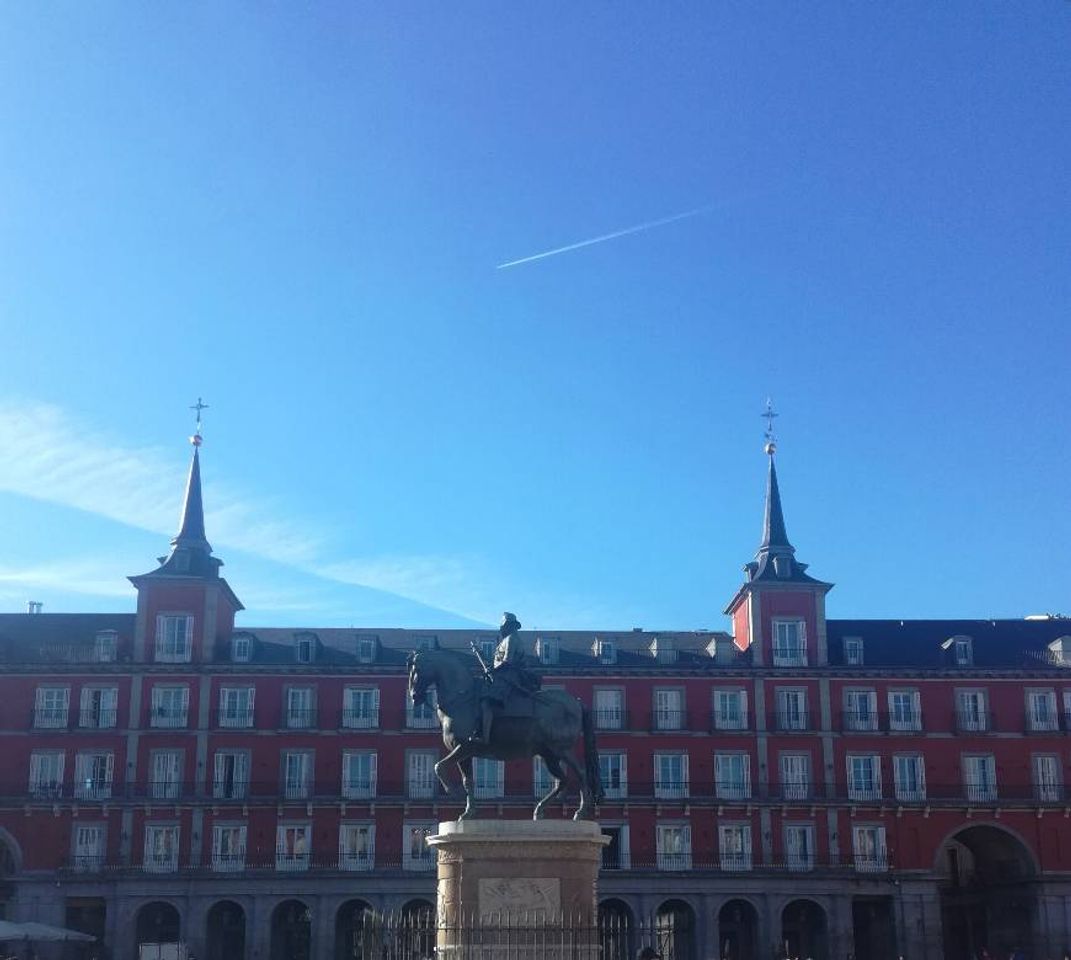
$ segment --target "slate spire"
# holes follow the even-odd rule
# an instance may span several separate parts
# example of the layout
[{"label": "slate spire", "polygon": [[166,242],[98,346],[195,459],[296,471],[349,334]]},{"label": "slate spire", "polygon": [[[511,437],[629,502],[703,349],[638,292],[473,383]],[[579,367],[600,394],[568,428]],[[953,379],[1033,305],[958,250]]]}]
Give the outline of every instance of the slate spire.
[{"label": "slate spire", "polygon": [[194,449],[186,486],[179,530],[171,542],[172,548],[184,547],[204,550],[211,554],[211,547],[206,539],[199,458],[200,435],[193,437]]},{"label": "slate spire", "polygon": [[768,445],[769,462],[762,541],[759,548],[760,552],[786,551],[795,552],[787,537],[776,471],[773,444]]}]

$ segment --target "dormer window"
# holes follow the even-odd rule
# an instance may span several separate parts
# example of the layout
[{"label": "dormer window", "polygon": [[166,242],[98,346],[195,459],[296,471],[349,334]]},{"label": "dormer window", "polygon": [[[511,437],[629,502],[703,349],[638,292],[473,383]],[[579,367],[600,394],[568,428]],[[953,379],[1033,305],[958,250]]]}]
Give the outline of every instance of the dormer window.
[{"label": "dormer window", "polygon": [[372,663],[375,661],[378,642],[377,636],[373,635],[363,635],[358,637],[357,644],[357,656],[360,663]]},{"label": "dormer window", "polygon": [[843,640],[844,662],[847,665],[863,665],[864,661],[863,648],[863,642],[862,638],[854,637],[848,637]]},{"label": "dormer window", "polygon": [[189,662],[191,658],[193,616],[186,614],[160,614],[157,618],[157,624],[155,650],[155,661],[168,663]]},{"label": "dormer window", "polygon": [[973,662],[972,638],[968,637],[954,637],[953,642],[954,659],[957,666],[971,666]]},{"label": "dormer window", "polygon": [[103,630],[97,632],[94,639],[93,658],[95,662],[115,662],[117,655],[117,645],[118,635],[116,630]]},{"label": "dormer window", "polygon": [[497,640],[493,638],[480,638],[477,642],[477,647],[484,662],[489,665],[492,663],[495,653],[497,645]]},{"label": "dormer window", "polygon": [[649,648],[652,655],[659,663],[675,663],[677,659],[677,651],[673,641],[663,638],[655,638],[651,643]]},{"label": "dormer window", "polygon": [[417,651],[426,651],[435,649],[439,646],[436,635],[416,635],[414,638],[414,646]]},{"label": "dormer window", "polygon": [[311,634],[302,634],[297,636],[295,650],[297,663],[310,664],[315,661],[316,655],[317,638]]},{"label": "dormer window", "polygon": [[785,579],[789,578],[791,571],[791,558],[786,556],[774,556],[773,561],[775,573],[778,578]]},{"label": "dormer window", "polygon": [[537,641],[537,652],[540,662],[545,665],[553,665],[558,663],[559,659],[559,643],[557,638],[540,637]]},{"label": "dormer window", "polygon": [[595,642],[595,654],[598,659],[600,664],[611,665],[616,663],[616,645],[613,640],[603,639],[597,639]]},{"label": "dormer window", "polygon": [[1051,662],[1057,665],[1066,665],[1071,664],[1071,636],[1063,636],[1058,638],[1048,645]]},{"label": "dormer window", "polygon": [[805,623],[801,620],[774,620],[773,625],[773,666],[807,666],[806,648]]},{"label": "dormer window", "polygon": [[250,635],[245,633],[232,636],[231,640],[230,657],[232,662],[240,663],[249,662],[252,656],[252,639]]}]

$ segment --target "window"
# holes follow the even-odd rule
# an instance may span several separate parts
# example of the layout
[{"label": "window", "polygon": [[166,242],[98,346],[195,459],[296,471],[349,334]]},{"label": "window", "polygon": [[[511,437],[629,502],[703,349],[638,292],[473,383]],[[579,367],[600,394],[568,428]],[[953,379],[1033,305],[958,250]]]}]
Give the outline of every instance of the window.
[{"label": "window", "polygon": [[173,800],[179,798],[181,791],[183,752],[179,750],[155,750],[150,753],[150,780],[148,786],[148,794],[149,798]]},{"label": "window", "polygon": [[117,649],[118,635],[116,630],[103,630],[97,632],[94,639],[93,658],[96,663],[113,662],[117,659]]},{"label": "window", "polygon": [[79,725],[84,728],[111,728],[116,726],[117,718],[117,711],[118,689],[114,687],[84,687],[81,692],[80,699]]},{"label": "window", "polygon": [[223,687],[220,691],[220,705],[219,726],[226,728],[248,728],[253,726],[253,716],[255,687]]},{"label": "window", "polygon": [[556,665],[559,661],[559,642],[557,638],[550,638],[540,637],[537,641],[537,652],[540,662],[545,665]]},{"label": "window", "polygon": [[627,755],[623,752],[606,752],[599,754],[600,778],[606,799],[624,799],[627,795]]},{"label": "window", "polygon": [[655,730],[677,730],[682,729],[684,724],[683,691],[676,688],[656,688],[654,692]]},{"label": "window", "polygon": [[715,796],[720,799],[738,800],[750,798],[750,756],[742,753],[716,753],[715,758]]},{"label": "window", "polygon": [[111,752],[84,752],[76,754],[75,763],[75,798],[90,800],[102,800],[111,798],[114,758]]},{"label": "window", "polygon": [[315,638],[308,636],[301,636],[297,639],[295,649],[297,663],[308,664],[315,662],[316,644]]},{"label": "window", "polygon": [[602,834],[609,838],[609,843],[603,847],[601,869],[606,870],[630,869],[630,855],[629,826],[625,824],[608,824],[602,823],[601,828]]},{"label": "window", "polygon": [[874,731],[878,729],[877,706],[876,692],[872,690],[846,690],[845,695],[845,729],[852,731]]},{"label": "window", "polygon": [[921,730],[921,718],[920,697],[918,691],[912,690],[896,690],[888,692],[889,717],[890,731],[916,731]]},{"label": "window", "polygon": [[594,718],[595,726],[599,729],[621,729],[624,725],[624,692],[619,689],[596,688],[594,692]]},{"label": "window", "polygon": [[1062,793],[1060,779],[1059,759],[1055,756],[1049,755],[1034,755],[1033,760],[1033,768],[1035,792],[1036,799],[1042,802],[1053,803],[1060,801]]},{"label": "window", "polygon": [[547,795],[550,791],[552,787],[552,779],[544,761],[540,756],[533,757],[533,793],[535,797],[541,798]]},{"label": "window", "polygon": [[277,870],[287,870],[302,871],[308,869],[311,849],[311,826],[306,823],[282,823],[277,826],[275,866]]},{"label": "window", "polygon": [[373,751],[344,751],[342,767],[342,798],[347,799],[366,799],[375,797],[377,785],[377,754]]},{"label": "window", "polygon": [[852,833],[855,870],[862,872],[873,872],[884,871],[888,868],[886,849],[885,830],[884,826],[854,826]]},{"label": "window", "polygon": [[153,686],[151,693],[151,707],[150,726],[160,728],[185,728],[188,722],[189,692],[188,686]]},{"label": "window", "polygon": [[433,853],[426,843],[426,838],[434,833],[435,825],[427,822],[405,822],[403,826],[403,853],[402,864],[403,870],[412,871],[425,871],[432,870],[435,866],[435,858]]},{"label": "window", "polygon": [[657,824],[656,829],[656,859],[658,870],[690,870],[692,862],[690,825],[679,825]]},{"label": "window", "polygon": [[157,662],[177,663],[190,661],[193,617],[187,614],[162,614],[157,617],[155,658]]},{"label": "window", "polygon": [[773,654],[773,666],[806,666],[807,662],[805,634],[805,623],[801,620],[775,620],[773,624],[774,631]]},{"label": "window", "polygon": [[316,722],[315,711],[313,704],[313,689],[308,687],[291,687],[286,689],[286,727],[293,729],[308,729],[314,727]]},{"label": "window", "polygon": [[217,799],[237,800],[247,798],[249,783],[249,754],[245,751],[221,750],[216,752],[214,763],[213,797]]},{"label": "window", "polygon": [[596,641],[596,655],[600,664],[610,665],[616,664],[616,644],[611,640],[601,639]]},{"label": "window", "polygon": [[355,729],[373,729],[379,727],[379,716],[380,696],[378,687],[346,687],[344,693],[343,718],[343,727]]},{"label": "window", "polygon": [[348,871],[371,870],[374,865],[374,851],[375,825],[371,823],[345,823],[340,824],[339,843],[339,869]]},{"label": "window", "polygon": [[504,765],[502,761],[485,758],[476,758],[473,765],[474,775],[474,791],[476,797],[484,799],[504,797]]},{"label": "window", "polygon": [[972,639],[969,637],[954,637],[953,641],[954,659],[956,664],[960,666],[969,666],[973,665],[973,658]]},{"label": "window", "polygon": [[789,870],[798,871],[809,871],[814,868],[815,856],[814,827],[810,825],[786,824],[784,828],[784,839],[786,866]]},{"label": "window", "polygon": [[239,870],[244,869],[246,849],[246,826],[242,824],[217,824],[213,826],[212,845],[212,870],[219,872]]},{"label": "window", "polygon": [[665,638],[655,638],[651,643],[649,648],[652,654],[659,663],[670,664],[677,662],[677,651],[673,641]]},{"label": "window", "polygon": [[436,777],[434,766],[437,756],[434,752],[426,751],[409,751],[407,758],[407,797],[414,799],[427,799],[434,796]]},{"label": "window", "polygon": [[989,729],[986,694],[985,690],[956,690],[956,709],[957,731],[962,732],[983,732]]},{"label": "window", "polygon": [[437,727],[439,723],[437,712],[437,689],[433,687],[427,690],[425,702],[418,706],[406,695],[405,699],[406,707],[406,718],[407,728],[426,729]]},{"label": "window", "polygon": [[776,724],[778,731],[802,731],[808,729],[808,719],[806,693],[806,689],[790,688],[778,688],[776,694],[777,709]]},{"label": "window", "polygon": [[308,751],[295,751],[289,750],[283,752],[282,759],[283,787],[284,797],[289,800],[295,800],[308,799],[312,794],[312,782],[313,754]]},{"label": "window", "polygon": [[880,759],[879,755],[848,755],[847,760],[848,786],[848,795],[850,800],[872,800],[881,798],[881,780]]},{"label": "window", "polygon": [[252,654],[252,639],[249,634],[242,633],[231,636],[231,658],[232,662],[250,662]]},{"label": "window", "polygon": [[749,824],[719,824],[719,856],[722,870],[730,871],[751,870],[752,865],[751,829]]},{"label": "window", "polygon": [[803,800],[810,798],[810,756],[806,754],[790,754],[782,753],[779,759],[781,794],[783,800]]},{"label": "window", "polygon": [[75,823],[73,830],[73,866],[75,870],[87,872],[97,871],[103,868],[106,854],[105,839],[105,828],[103,824],[81,824]]},{"label": "window", "polygon": [[362,663],[370,663],[374,662],[376,658],[377,642],[377,637],[373,635],[364,635],[358,637],[357,644],[357,650],[358,660]]},{"label": "window", "polygon": [[716,689],[713,694],[714,700],[714,728],[721,730],[747,730],[747,695],[746,690],[738,689]]},{"label": "window", "polygon": [[481,658],[490,667],[493,661],[498,642],[496,638],[480,638],[477,643]]},{"label": "window", "polygon": [[1028,729],[1032,731],[1054,731],[1058,729],[1055,692],[1051,690],[1035,690],[1027,692],[1027,707]]},{"label": "window", "polygon": [[173,872],[178,868],[179,827],[176,825],[147,825],[145,828],[143,865],[145,870],[157,872]]},{"label": "window", "polygon": [[67,728],[70,691],[68,687],[37,687],[35,697],[34,727],[39,728]]},{"label": "window", "polygon": [[655,753],[654,758],[655,782],[655,797],[666,799],[684,798],[688,796],[688,755],[684,753]]},{"label": "window", "polygon": [[997,794],[995,763],[992,755],[963,755],[962,760],[962,765],[966,795],[968,800],[978,802],[990,802],[996,800]]},{"label": "window", "polygon": [[925,769],[924,758],[916,753],[905,755],[895,755],[893,759],[894,789],[896,799],[905,802],[914,802],[926,800]]},{"label": "window", "polygon": [[62,794],[65,760],[64,751],[34,751],[30,757],[29,783],[28,788],[31,797],[38,799],[59,798]]},{"label": "window", "polygon": [[843,642],[844,658],[845,665],[861,665],[864,663],[863,654],[863,643],[862,638],[850,637],[846,637]]}]

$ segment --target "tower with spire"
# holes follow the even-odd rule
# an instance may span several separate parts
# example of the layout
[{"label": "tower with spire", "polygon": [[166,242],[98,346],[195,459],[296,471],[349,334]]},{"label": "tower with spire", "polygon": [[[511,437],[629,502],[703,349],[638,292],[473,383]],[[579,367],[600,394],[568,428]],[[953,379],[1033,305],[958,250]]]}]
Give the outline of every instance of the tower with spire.
[{"label": "tower with spire", "polygon": [[158,566],[150,572],[129,578],[138,593],[134,656],[138,661],[159,660],[161,645],[166,649],[165,656],[177,662],[210,660],[214,658],[217,642],[230,636],[233,631],[235,614],[244,607],[219,571],[224,562],[214,556],[206,536],[199,455],[202,439],[201,411],[207,407],[198,397],[196,430],[190,440],[193,450],[177,533],[171,541],[169,554],[158,559]]},{"label": "tower with spire", "polygon": [[776,415],[769,400],[764,415],[768,422],[764,449],[768,459],[768,468],[762,538],[754,559],[744,565],[745,580],[724,611],[732,618],[735,643],[739,648],[751,651],[753,664],[775,664],[786,659],[786,650],[802,660],[797,665],[823,665],[828,662],[826,638],[825,596],[833,585],[816,579],[806,572],[808,565],[796,559],[795,549],[788,539],[775,462],[776,446],[772,425]]}]

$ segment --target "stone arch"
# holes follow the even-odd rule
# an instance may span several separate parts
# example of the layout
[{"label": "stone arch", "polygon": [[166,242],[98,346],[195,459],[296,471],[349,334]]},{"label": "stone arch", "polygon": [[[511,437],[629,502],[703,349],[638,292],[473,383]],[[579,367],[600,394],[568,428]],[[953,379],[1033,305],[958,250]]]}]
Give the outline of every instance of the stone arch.
[{"label": "stone arch", "polygon": [[21,849],[16,839],[4,828],[0,826],[0,878],[11,876],[21,872],[23,859]]},{"label": "stone arch", "polygon": [[947,850],[951,844],[956,843],[981,852],[985,856],[992,857],[1003,846],[1006,853],[1014,853],[1014,858],[1022,869],[1019,873],[1022,879],[1035,876],[1041,871],[1034,851],[1021,834],[1006,825],[988,821],[960,825],[947,833],[938,847],[935,859],[935,871],[939,874],[947,873],[948,866]]},{"label": "stone arch", "polygon": [[759,952],[759,914],[755,905],[746,897],[735,897],[724,902],[720,908],[717,916],[718,930],[718,956],[724,960],[756,960]]},{"label": "stone arch", "polygon": [[398,936],[399,956],[428,957],[434,956],[436,943],[435,920],[436,913],[434,903],[422,898],[415,898],[408,901],[403,905],[399,918]]},{"label": "stone arch", "polygon": [[366,901],[355,897],[340,904],[335,913],[335,960],[363,960],[374,955],[373,942],[376,938],[370,922],[377,917],[376,910]]},{"label": "stone arch", "polygon": [[674,898],[664,901],[657,909],[655,915],[655,933],[658,951],[665,960],[695,960],[697,943],[697,916],[694,907],[684,899]]},{"label": "stone arch", "polygon": [[270,960],[312,960],[312,919],[310,907],[300,899],[287,899],[276,904],[271,915],[270,938]]},{"label": "stone arch", "polygon": [[246,917],[244,907],[232,900],[220,900],[213,904],[207,912],[205,924],[205,940],[207,960],[243,960],[246,952]]},{"label": "stone arch", "polygon": [[598,904],[598,920],[601,954],[603,960],[631,960],[637,950],[634,913],[624,900],[617,898],[607,898]]},{"label": "stone arch", "polygon": [[172,903],[162,900],[154,900],[142,904],[138,909],[135,916],[135,943],[139,945],[143,943],[176,943],[182,941],[182,919],[179,909]]},{"label": "stone arch", "polygon": [[825,960],[828,956],[828,921],[826,909],[812,898],[796,898],[785,904],[781,912],[781,944],[788,957],[812,960]]}]

